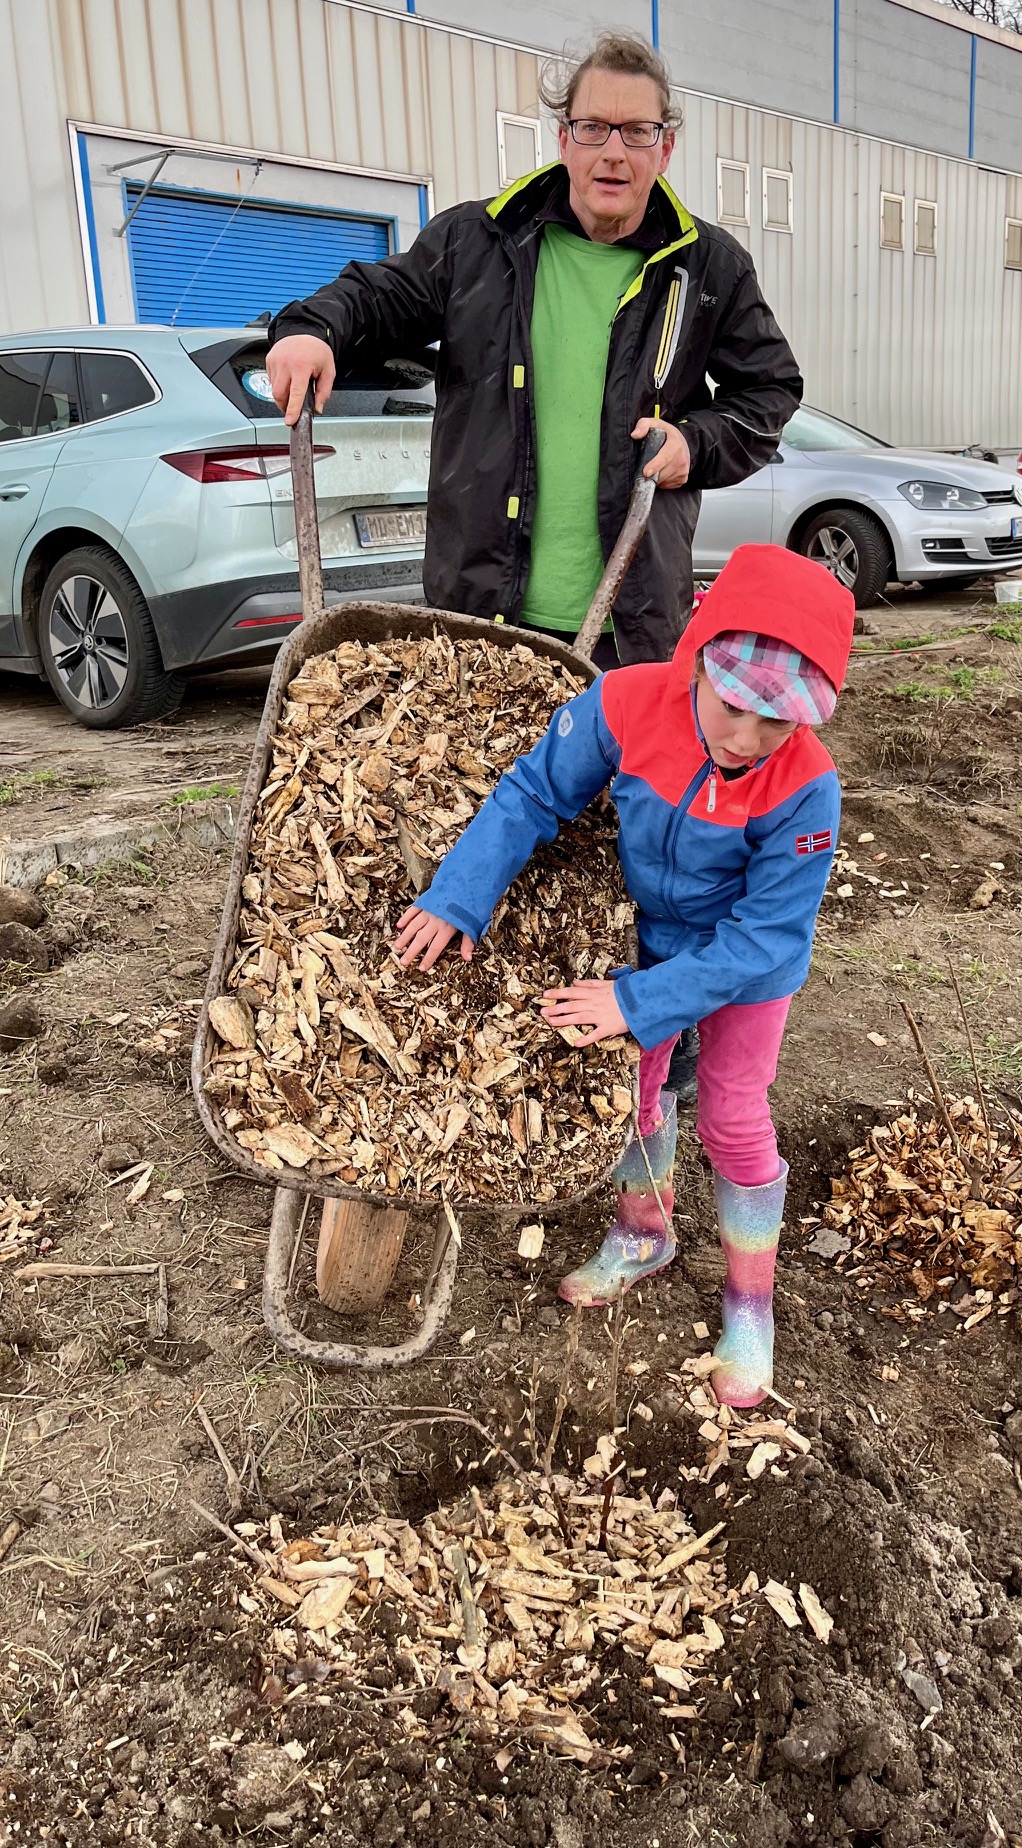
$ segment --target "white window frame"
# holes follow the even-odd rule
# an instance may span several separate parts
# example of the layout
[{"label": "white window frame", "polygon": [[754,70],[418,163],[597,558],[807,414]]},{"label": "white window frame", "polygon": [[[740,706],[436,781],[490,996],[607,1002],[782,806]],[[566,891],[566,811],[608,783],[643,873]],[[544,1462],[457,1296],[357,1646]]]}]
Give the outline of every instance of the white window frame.
[{"label": "white window frame", "polygon": [[[762,193],[763,229],[775,232],[793,234],[793,176],[791,170],[781,170],[764,167],[762,171]],[[768,208],[768,184],[771,180],[784,182],[786,186],[787,210],[785,224],[770,220]]]},{"label": "white window frame", "polygon": [[[882,190],[880,194],[880,216],[879,233],[880,245],[881,249],[905,251],[905,230],[906,226],[905,195]],[[899,243],[891,243],[886,240],[884,234],[884,225],[885,207],[888,202],[895,202],[900,206],[901,216],[901,237]]]},{"label": "white window frame", "polygon": [[[748,163],[717,156],[717,218],[719,223],[733,225],[750,226],[750,168]],[[723,208],[723,177],[725,170],[732,170],[742,173],[744,182],[744,215],[740,217],[725,215]]]},{"label": "white window frame", "polygon": [[[917,198],[914,203],[914,254],[919,254],[933,258],[936,254],[938,227],[938,206],[936,201]],[[920,208],[924,208],[933,213],[933,246],[921,246],[919,239],[919,218]]]},{"label": "white window frame", "polygon": [[535,154],[534,167],[538,168],[542,163],[542,125],[539,119],[496,110],[496,119],[499,181],[502,187],[510,183],[507,168],[505,129],[507,125],[532,130],[534,139]]},{"label": "white window frame", "polygon": [[1017,265],[1008,261],[1009,251],[1009,236],[1012,229],[1017,228],[1020,233],[1020,242],[1022,242],[1022,219],[1008,216],[1005,221],[1004,268],[1014,273],[1022,273],[1022,261]]}]

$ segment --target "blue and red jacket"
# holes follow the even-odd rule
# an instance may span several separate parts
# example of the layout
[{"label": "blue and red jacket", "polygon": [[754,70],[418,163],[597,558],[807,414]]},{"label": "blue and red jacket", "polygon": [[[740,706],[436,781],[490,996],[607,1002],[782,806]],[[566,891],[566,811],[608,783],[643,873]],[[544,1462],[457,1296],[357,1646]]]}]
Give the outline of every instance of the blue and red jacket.
[{"label": "blue and red jacket", "polygon": [[822,567],[780,547],[749,545],[738,548],[704,599],[669,663],[633,666],[609,672],[556,712],[542,741],[507,772],[444,860],[418,905],[479,941],[500,899],[540,843],[555,838],[560,821],[575,817],[608,785],[619,815],[618,849],[627,887],[637,907],[641,966],[615,979],[616,998],[633,1037],[648,1048],[728,1004],[774,1000],[793,993],[807,978],[815,923],[837,843],[841,791],[832,758],[812,730],[801,726],[779,748],[738,778],[726,779],[708,755],[695,715],[695,653],[718,633],[751,629],[802,650],[840,690],[846,671],[854,617],[853,598]]}]

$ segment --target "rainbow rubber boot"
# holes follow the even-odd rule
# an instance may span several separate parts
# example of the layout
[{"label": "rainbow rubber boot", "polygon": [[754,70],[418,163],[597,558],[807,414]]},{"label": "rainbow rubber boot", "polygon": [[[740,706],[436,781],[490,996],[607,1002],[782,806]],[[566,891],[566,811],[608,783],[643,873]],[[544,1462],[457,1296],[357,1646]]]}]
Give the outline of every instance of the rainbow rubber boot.
[{"label": "rainbow rubber boot", "polygon": [[727,1180],[715,1171],[714,1180],[721,1241],[727,1262],[727,1276],[723,1296],[723,1332],[713,1351],[717,1365],[710,1378],[717,1401],[738,1408],[757,1406],[766,1396],[773,1380],[773,1290],[775,1266],[789,1167],[782,1162],[780,1176],[771,1183],[747,1188]]},{"label": "rainbow rubber boot", "polygon": [[673,1260],[676,1250],[674,1235],[664,1223],[664,1211],[670,1220],[674,1202],[673,1175],[677,1138],[677,1107],[674,1095],[663,1092],[666,1115],[645,1137],[633,1136],[612,1176],[617,1192],[616,1216],[596,1255],[563,1279],[557,1292],[564,1301],[581,1306],[603,1306],[614,1302],[642,1279],[663,1269]]}]

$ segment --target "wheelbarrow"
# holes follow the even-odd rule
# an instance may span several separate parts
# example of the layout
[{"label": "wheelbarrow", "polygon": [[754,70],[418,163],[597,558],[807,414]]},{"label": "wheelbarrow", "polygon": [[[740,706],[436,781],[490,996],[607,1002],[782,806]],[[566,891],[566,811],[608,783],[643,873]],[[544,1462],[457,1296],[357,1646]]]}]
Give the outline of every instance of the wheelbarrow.
[{"label": "wheelbarrow", "polygon": [[[219,1043],[208,1015],[211,1001],[225,992],[235,959],[245,874],[256,807],[269,770],[273,740],[291,681],[309,656],[330,651],[346,639],[370,643],[431,636],[437,626],[454,639],[483,637],[493,645],[511,647],[523,640],[522,630],[459,614],[388,602],[358,601],[325,608],[314,477],[312,390],[291,435],[291,461],[303,619],[276,657],[239,809],[225,902],[192,1052],[191,1081],[200,1120],[220,1154],[247,1177],[275,1189],[263,1280],[263,1314],[275,1343],[294,1359],[333,1371],[352,1367],[373,1370],[408,1364],[423,1355],[436,1339],[452,1303],[460,1246],[455,1200],[440,1209],[415,1332],[403,1342],[389,1346],[314,1340],[294,1326],[287,1299],[312,1198],[323,1200],[316,1275],[318,1295],[327,1307],[350,1315],[378,1311],[394,1277],[414,1204],[285,1167],[270,1177],[225,1127],[219,1103],[204,1088]],[[573,648],[534,632],[526,639],[536,653],[562,663],[591,682],[598,675],[590,657],[647,523],[656,483],[642,471],[664,442],[664,432],[653,430],[644,441],[625,522]],[[566,1200],[543,1204],[550,1215],[570,1203]],[[527,1206],[496,1210],[521,1217]]]}]

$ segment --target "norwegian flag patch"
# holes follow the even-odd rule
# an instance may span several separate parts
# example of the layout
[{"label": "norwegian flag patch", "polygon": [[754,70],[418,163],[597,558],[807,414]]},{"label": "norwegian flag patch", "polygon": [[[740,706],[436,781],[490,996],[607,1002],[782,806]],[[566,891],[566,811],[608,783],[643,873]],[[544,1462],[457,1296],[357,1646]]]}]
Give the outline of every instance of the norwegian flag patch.
[{"label": "norwegian flag patch", "polygon": [[832,850],[832,831],[828,829],[817,833],[800,835],[796,837],[795,848],[796,854],[800,856]]}]

